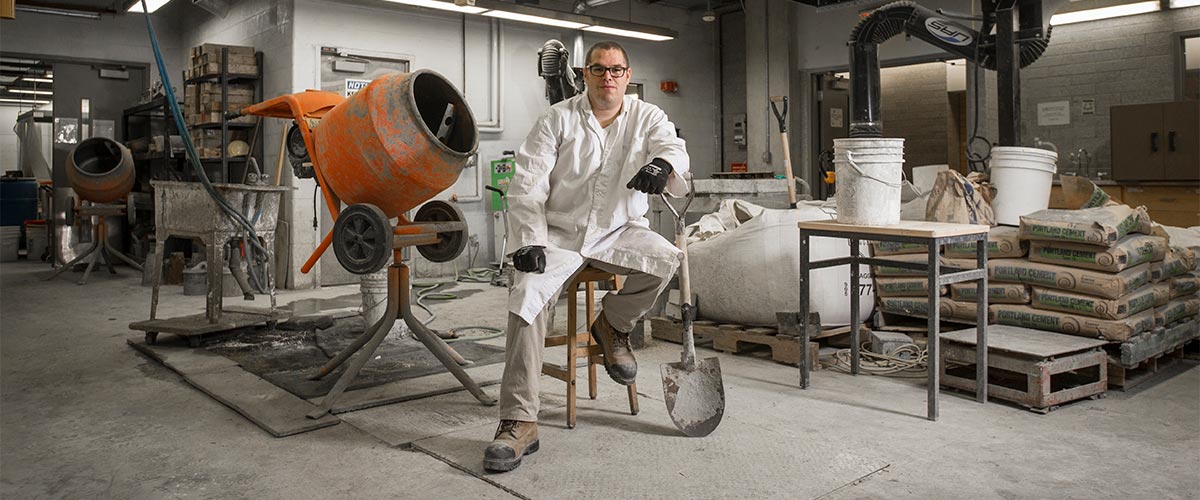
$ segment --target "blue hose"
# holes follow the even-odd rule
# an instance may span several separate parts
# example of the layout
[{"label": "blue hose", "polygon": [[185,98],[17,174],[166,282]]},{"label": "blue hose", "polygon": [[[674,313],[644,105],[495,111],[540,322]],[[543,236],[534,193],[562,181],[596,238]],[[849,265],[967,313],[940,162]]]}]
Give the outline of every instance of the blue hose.
[{"label": "blue hose", "polygon": [[265,260],[266,250],[261,244],[253,227],[240,212],[233,208],[213,186],[202,166],[188,129],[185,123],[166,69],[159,45],[145,0],[140,0],[145,16],[148,31],[160,77],[162,81],[167,100],[177,129],[180,133],[190,164],[208,193],[234,222],[243,227],[248,235],[247,239],[254,250],[259,251],[258,255],[253,256],[253,260]]}]

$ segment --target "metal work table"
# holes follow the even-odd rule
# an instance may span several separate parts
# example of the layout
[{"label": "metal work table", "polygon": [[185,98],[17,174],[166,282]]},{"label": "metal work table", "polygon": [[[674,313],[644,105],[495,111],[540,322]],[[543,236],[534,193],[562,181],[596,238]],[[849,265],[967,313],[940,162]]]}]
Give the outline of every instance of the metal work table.
[{"label": "metal work table", "polygon": [[[928,281],[928,373],[927,418],[934,421],[938,418],[939,360],[940,287],[945,285],[971,281],[977,281],[976,329],[978,346],[986,346],[987,306],[987,239],[989,226],[983,225],[906,221],[890,226],[867,226],[840,224],[833,221],[812,221],[798,223],[800,242],[799,254],[801,339],[800,387],[807,390],[810,380],[809,355],[807,351],[810,335],[808,318],[809,314],[809,271],[823,268],[850,265],[851,287],[850,313],[851,357],[851,374],[858,375],[860,365],[860,324],[859,315],[860,265],[889,266],[926,272]],[[871,241],[922,244],[927,245],[928,263],[924,264],[860,256],[859,242],[864,240]],[[968,270],[940,266],[941,245],[976,241],[976,269]],[[850,256],[810,262],[810,237],[849,239]],[[976,362],[976,399],[981,403],[987,402],[987,348],[977,349]]]}]

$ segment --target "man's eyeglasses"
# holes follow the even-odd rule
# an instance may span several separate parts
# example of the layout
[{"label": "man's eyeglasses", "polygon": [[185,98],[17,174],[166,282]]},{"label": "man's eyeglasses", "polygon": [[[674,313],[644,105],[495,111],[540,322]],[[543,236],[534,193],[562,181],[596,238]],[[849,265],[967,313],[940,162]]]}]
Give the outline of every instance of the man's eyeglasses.
[{"label": "man's eyeglasses", "polygon": [[628,68],[619,66],[607,67],[598,64],[590,66],[587,68],[590,74],[598,77],[603,76],[606,72],[610,73],[615,78],[619,78],[625,75]]}]

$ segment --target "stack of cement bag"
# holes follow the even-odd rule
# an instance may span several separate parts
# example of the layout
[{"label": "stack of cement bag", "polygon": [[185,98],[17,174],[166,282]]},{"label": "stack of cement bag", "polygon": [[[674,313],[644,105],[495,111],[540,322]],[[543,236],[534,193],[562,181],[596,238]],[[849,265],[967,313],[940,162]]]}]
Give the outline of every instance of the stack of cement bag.
[{"label": "stack of cement bag", "polygon": [[[989,262],[989,278],[992,285],[1007,283],[1030,286],[1030,305],[996,303],[989,309],[992,322],[1123,342],[1142,333],[1195,315],[1200,308],[1200,300],[1195,297],[1196,277],[1189,274],[1196,266],[1194,251],[1180,247],[1168,250],[1167,238],[1154,235],[1151,221],[1144,209],[1118,205],[1078,210],[1043,210],[1021,218],[1019,238],[1029,243],[1028,259],[998,260]],[[1178,289],[1172,302],[1172,284],[1176,280]]]},{"label": "stack of cement bag", "polygon": [[[882,312],[906,316],[927,317],[927,274],[923,271],[915,271],[887,266],[876,266],[874,270],[876,295],[880,297],[879,308]],[[940,294],[947,297],[940,299],[940,318],[972,323],[976,320],[977,285],[972,282],[942,287]],[[1026,255],[1028,247],[1019,240],[1017,228],[998,226],[992,228],[988,235],[987,252],[989,261],[1001,262],[1018,260]],[[873,244],[873,255],[891,260],[927,263],[928,255],[925,245],[882,242]],[[976,250],[974,242],[945,245],[940,262],[944,273],[952,271],[945,268],[976,269]],[[988,289],[989,304],[1029,304],[1031,295],[1029,286],[1018,283],[990,283]]]}]

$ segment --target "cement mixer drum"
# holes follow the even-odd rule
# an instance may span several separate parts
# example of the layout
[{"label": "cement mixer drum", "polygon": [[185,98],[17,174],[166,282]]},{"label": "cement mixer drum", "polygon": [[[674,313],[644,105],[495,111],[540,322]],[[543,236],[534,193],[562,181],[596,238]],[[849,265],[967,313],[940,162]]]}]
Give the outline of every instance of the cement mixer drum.
[{"label": "cement mixer drum", "polygon": [[120,200],[128,194],[134,186],[136,175],[132,155],[129,149],[112,139],[100,137],[94,137],[82,141],[69,152],[67,158],[67,177],[72,187],[81,199],[98,203],[107,203]]},{"label": "cement mixer drum", "polygon": [[411,73],[393,73],[378,78],[365,88],[330,110],[315,129],[314,159],[321,169],[327,186],[345,204],[370,204],[378,207],[389,218],[396,217],[412,209],[453,185],[477,148],[478,138],[475,120],[465,99],[449,81],[433,71],[421,70]]}]

